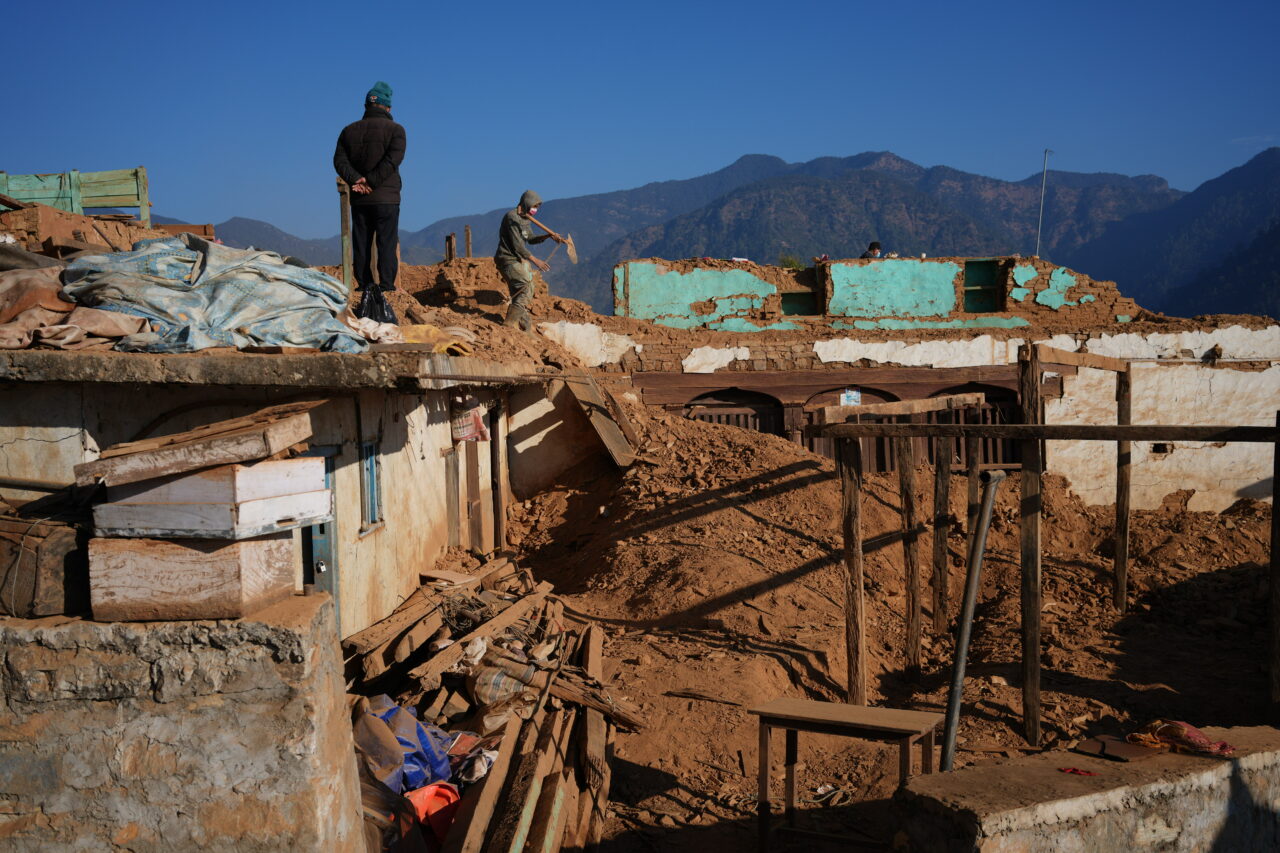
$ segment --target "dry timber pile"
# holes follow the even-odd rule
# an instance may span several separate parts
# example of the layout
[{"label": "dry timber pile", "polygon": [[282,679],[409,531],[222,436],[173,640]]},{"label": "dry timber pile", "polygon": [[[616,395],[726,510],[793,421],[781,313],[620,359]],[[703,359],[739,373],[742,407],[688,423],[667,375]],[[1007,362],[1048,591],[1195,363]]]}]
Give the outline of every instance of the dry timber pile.
[{"label": "dry timber pile", "polygon": [[[615,774],[612,837],[620,850],[645,849],[657,838],[700,840],[702,847],[745,843],[753,810],[756,728],[745,707],[780,695],[839,701],[844,689],[840,490],[831,461],[777,437],[685,419],[626,404],[640,437],[637,462],[624,475],[605,464],[583,464],[554,488],[515,508],[511,534],[523,561],[558,586],[568,607],[608,625],[606,685],[641,697],[648,728],[619,738],[617,752],[627,768]],[[1264,591],[1270,507],[1246,499],[1220,514],[1186,510],[1186,494],[1171,497],[1161,509],[1132,513],[1130,608],[1122,615],[1110,605],[1113,507],[1084,505],[1058,477],[1045,478],[1044,565],[1044,732],[1048,748],[1067,748],[1085,735],[1125,733],[1156,718],[1176,718],[1201,726],[1265,723],[1265,664],[1223,667],[1221,661],[1254,661],[1265,637]],[[1008,482],[1000,493],[992,525],[961,720],[958,766],[1009,758],[1026,750],[1020,723],[1018,487]],[[952,635],[933,633],[928,571],[921,569],[925,618],[922,673],[913,678],[906,671],[905,584],[897,475],[870,474],[865,484],[867,630],[871,702],[916,710],[941,711],[951,668]],[[801,749],[810,808],[889,797],[898,783],[895,751],[874,744],[816,738]],[[953,606],[963,582],[964,534],[960,523],[947,541]],[[913,488],[924,518],[932,518],[932,476],[920,470]],[[952,517],[965,519],[963,477],[950,488]],[[931,530],[923,531],[920,551],[932,553]],[[697,732],[674,746],[669,731]],[[832,831],[847,829],[831,809]]]},{"label": "dry timber pile", "polygon": [[[634,731],[643,726],[639,712],[602,685],[603,635],[599,628],[567,618],[549,583],[534,583],[530,574],[502,557],[477,566],[455,553],[455,569],[437,568],[423,574],[426,582],[389,617],[343,642],[359,690],[374,696],[358,698],[354,711],[355,736],[361,763],[370,850],[404,839],[412,844],[420,832],[430,849],[449,851],[583,849],[600,841],[604,826],[610,774],[607,754],[617,726]],[[398,694],[398,702],[376,692],[382,688]]]}]

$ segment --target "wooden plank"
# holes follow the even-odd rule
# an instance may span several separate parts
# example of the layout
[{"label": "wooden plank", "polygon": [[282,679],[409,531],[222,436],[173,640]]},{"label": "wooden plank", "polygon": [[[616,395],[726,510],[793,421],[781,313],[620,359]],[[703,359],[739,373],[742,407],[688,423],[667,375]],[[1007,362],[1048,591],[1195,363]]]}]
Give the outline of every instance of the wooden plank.
[{"label": "wooden plank", "polygon": [[361,654],[366,653],[388,642],[398,636],[440,605],[443,600],[442,596],[433,590],[420,587],[401,603],[393,613],[376,623],[342,640],[343,649],[348,654]]},{"label": "wooden plank", "polygon": [[1033,438],[1041,441],[1050,440],[1199,442],[1227,442],[1272,443],[1280,439],[1280,429],[1273,427],[1235,426],[1126,425],[1018,424],[831,424],[821,430],[826,437],[923,437],[940,436],[1022,440]]},{"label": "wooden plank", "polygon": [[507,513],[510,499],[509,476],[507,400],[504,392],[497,404],[490,411],[491,454],[490,461],[493,513],[492,532],[494,550],[503,550],[507,544]]},{"label": "wooden plank", "polygon": [[907,640],[906,661],[909,670],[918,672],[922,665],[922,619],[920,593],[918,532],[920,523],[913,487],[916,459],[913,440],[909,438],[895,438],[893,442],[899,477],[899,483],[902,529],[903,559],[906,593],[906,621]]},{"label": "wooden plank", "polygon": [[621,468],[629,467],[635,461],[635,450],[615,420],[599,388],[592,377],[580,368],[565,368],[562,378],[604,445],[614,463]]},{"label": "wooden plank", "polygon": [[905,415],[947,411],[985,405],[985,394],[978,392],[909,400],[875,403],[852,406],[829,406],[820,408],[816,413],[815,423],[821,425],[847,422],[850,418],[862,415],[886,416],[891,415]]},{"label": "wooden plank", "polygon": [[[1280,504],[1280,440],[1273,445],[1273,466],[1269,582],[1269,611],[1270,655],[1269,677],[1270,683],[1270,716],[1272,724],[1280,724],[1280,512],[1276,512]],[[1276,427],[1280,431],[1280,412],[1276,413]]]},{"label": "wooden plank", "polygon": [[392,656],[396,662],[403,662],[424,645],[443,627],[443,614],[438,610],[427,612],[423,618],[400,637],[395,643]]},{"label": "wooden plank", "polygon": [[311,416],[305,412],[278,420],[228,433],[164,446],[157,449],[100,459],[75,466],[77,485],[88,486],[101,481],[109,486],[134,482],[221,465],[264,459],[309,439],[312,434]]},{"label": "wooden plank", "polygon": [[320,457],[299,457],[285,460],[268,460],[249,465],[230,465],[149,481],[112,487],[107,492],[107,500],[116,503],[235,503],[323,490],[325,486],[325,460]]},{"label": "wooden plank", "polygon": [[1038,359],[1042,364],[1047,363],[1055,365],[1063,364],[1120,372],[1125,372],[1128,368],[1128,361],[1124,359],[1104,356],[1085,352],[1075,352],[1058,349],[1045,344],[1035,344]]},{"label": "wooden plank", "polygon": [[577,712],[569,708],[563,730],[554,749],[554,755],[549,769],[541,784],[541,793],[534,808],[524,844],[511,848],[517,853],[521,850],[551,853],[559,849],[559,842],[563,834],[568,796],[568,789],[571,784],[576,788],[576,781],[572,780],[572,767],[567,766]]},{"label": "wooden plank", "polygon": [[[259,426],[288,416],[310,411],[324,404],[328,400],[311,400],[276,405],[264,408],[250,414],[202,425],[182,432],[143,438],[113,445],[100,451],[99,458],[105,459],[117,456],[158,449],[170,445],[184,443],[197,439],[238,432],[247,427]],[[152,420],[140,433],[147,436],[150,431],[161,424],[167,416]]]},{"label": "wooden plank", "polygon": [[34,206],[33,204],[21,201],[4,194],[0,194],[0,203],[12,209],[26,209]]},{"label": "wooden plank", "polygon": [[268,604],[289,596],[293,591],[294,542],[292,534],[283,534],[231,543],[201,540],[113,539],[96,538],[89,541],[90,591],[94,619],[101,621],[133,621],[240,618]]},{"label": "wooden plank", "polygon": [[861,513],[862,489],[862,458],[860,441],[843,439],[838,442],[838,460],[842,489],[842,504],[846,670],[847,702],[857,705],[865,705],[867,700],[863,549]]},{"label": "wooden plank", "polygon": [[[1022,681],[1024,734],[1029,744],[1038,745],[1040,741],[1040,668],[1042,584],[1041,573],[1041,530],[1043,457],[1041,440],[1033,437],[1022,440],[1021,493],[1020,497]],[[1023,420],[1029,424],[1038,424],[1043,420],[1039,394],[1040,364],[1034,347],[1025,344],[1020,351]]]},{"label": "wooden plank", "polygon": [[[1122,613],[1126,610],[1129,560],[1132,445],[1130,441],[1118,441],[1117,446],[1116,489],[1116,521],[1115,525],[1113,602],[1118,611]],[[1116,373],[1117,425],[1130,425],[1132,416],[1132,405],[1131,372],[1127,369]]]},{"label": "wooden plank", "polygon": [[463,443],[465,480],[467,495],[466,504],[468,548],[474,553],[481,554],[489,553],[485,546],[484,534],[485,526],[482,514],[481,486],[479,471],[479,442],[469,441]]},{"label": "wooden plank", "polygon": [[765,718],[819,724],[890,735],[920,735],[943,723],[944,715],[940,713],[836,703],[794,698],[779,698],[748,709],[748,713]]},{"label": "wooden plank", "polygon": [[932,538],[933,554],[933,624],[935,634],[942,635],[946,633],[949,623],[949,572],[948,539],[951,530],[950,489],[954,439],[947,437],[940,437],[935,440],[935,468],[933,502],[934,513]]},{"label": "wooden plank", "polygon": [[550,712],[540,726],[532,751],[523,753],[513,771],[494,819],[484,849],[493,853],[521,853],[528,839],[542,785],[557,763],[563,764],[575,711],[571,708]]},{"label": "wooden plank", "polygon": [[437,686],[441,675],[462,658],[466,645],[477,637],[491,637],[529,615],[539,606],[554,587],[546,581],[540,583],[533,593],[515,602],[504,611],[439,652],[426,662],[409,672],[410,677],[422,683],[423,689],[433,689]]},{"label": "wooden plank", "polygon": [[317,491],[259,499],[237,503],[127,503],[105,502],[94,507],[95,533],[100,536],[179,538],[245,539],[311,525],[333,519],[332,494],[328,488]]},{"label": "wooden plank", "polygon": [[512,713],[508,719],[498,749],[498,756],[489,772],[479,784],[471,786],[463,797],[443,845],[443,853],[478,853],[482,849],[494,809],[502,793],[512,760],[516,755],[522,720]]}]

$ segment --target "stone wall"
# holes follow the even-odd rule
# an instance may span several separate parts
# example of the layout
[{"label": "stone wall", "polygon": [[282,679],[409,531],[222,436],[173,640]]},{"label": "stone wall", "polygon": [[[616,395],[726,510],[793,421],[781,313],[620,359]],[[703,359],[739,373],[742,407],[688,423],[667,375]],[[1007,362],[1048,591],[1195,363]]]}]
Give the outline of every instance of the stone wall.
[{"label": "stone wall", "polygon": [[[1280,731],[1269,727],[1205,728],[1210,740],[1224,739],[1238,747],[1231,759],[1165,754],[1127,764],[1058,751],[1029,756],[994,765],[972,767],[948,773],[916,777],[897,795],[901,830],[893,849],[934,853],[1062,853],[1066,851],[1256,851],[1280,849]],[[1064,775],[1058,768],[1068,765],[1092,772],[1095,776]]]},{"label": "stone wall", "polygon": [[31,620],[0,618],[0,695],[0,848],[15,851],[237,851],[360,851],[361,806],[331,599],[318,594],[290,599],[243,620],[142,623],[97,623],[60,617]]}]

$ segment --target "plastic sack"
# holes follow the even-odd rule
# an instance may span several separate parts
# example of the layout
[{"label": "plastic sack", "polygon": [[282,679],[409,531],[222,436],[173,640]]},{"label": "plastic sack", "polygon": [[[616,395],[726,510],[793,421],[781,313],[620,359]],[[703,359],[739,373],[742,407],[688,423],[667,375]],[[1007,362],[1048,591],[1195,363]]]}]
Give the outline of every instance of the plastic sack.
[{"label": "plastic sack", "polygon": [[[403,754],[403,763],[400,792],[419,788],[437,781],[447,781],[451,774],[448,750],[452,739],[446,732],[432,725],[421,723],[412,711],[396,704],[388,697],[384,695],[370,699],[370,713],[386,724],[399,743]],[[388,783],[394,791],[396,786]]]},{"label": "plastic sack", "polygon": [[395,314],[383,291],[372,289],[362,290],[360,299],[354,313],[357,317],[370,319],[376,322],[394,324],[398,322]]},{"label": "plastic sack", "polygon": [[470,441],[490,441],[490,434],[484,422],[484,409],[475,396],[469,394],[464,396],[460,395],[453,397],[451,404],[450,422],[452,439],[455,443]]}]

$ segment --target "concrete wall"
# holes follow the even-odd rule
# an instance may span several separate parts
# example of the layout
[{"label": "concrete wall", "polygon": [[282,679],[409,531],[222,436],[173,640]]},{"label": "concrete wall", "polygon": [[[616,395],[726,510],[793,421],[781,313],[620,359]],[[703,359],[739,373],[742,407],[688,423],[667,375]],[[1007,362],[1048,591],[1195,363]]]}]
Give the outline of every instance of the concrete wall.
[{"label": "concrete wall", "polygon": [[[897,797],[900,831],[894,849],[927,853],[1067,853],[1075,851],[1259,851],[1280,849],[1280,731],[1269,727],[1205,728],[1211,740],[1225,739],[1238,749],[1229,760],[1168,753],[1126,764],[1058,751],[1020,758],[993,766],[974,767],[948,773],[916,777]],[[1089,777],[1063,774],[1058,768],[1069,765],[1097,774]]]},{"label": "concrete wall", "polygon": [[209,622],[95,623],[56,617],[34,620],[0,619],[0,846],[9,851],[237,851],[362,851],[360,796],[330,599],[320,594],[290,599],[243,620]]}]

